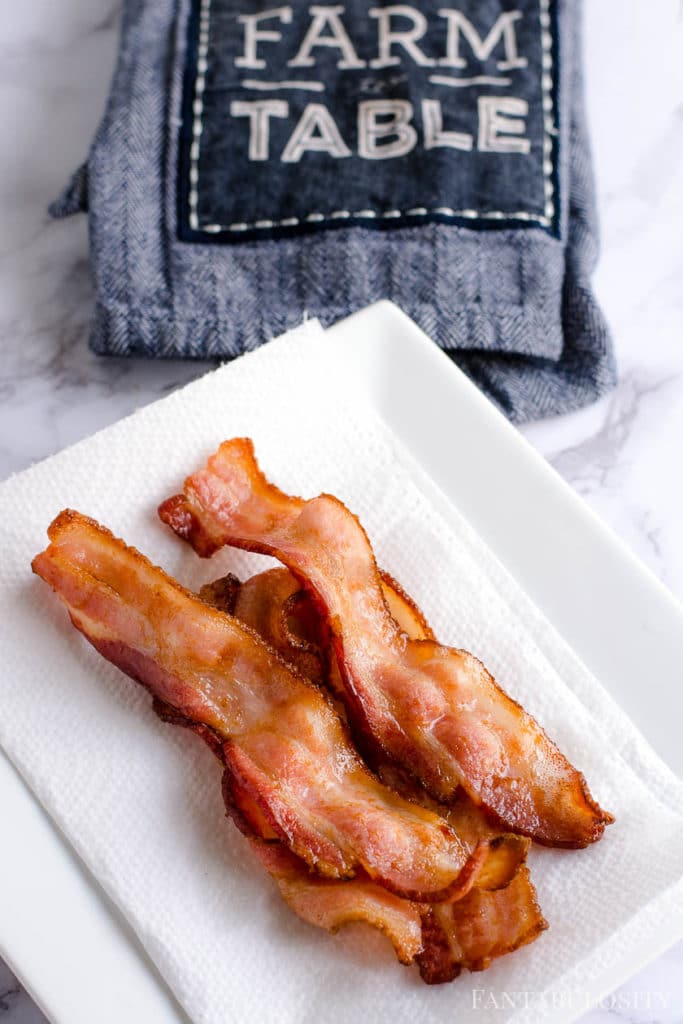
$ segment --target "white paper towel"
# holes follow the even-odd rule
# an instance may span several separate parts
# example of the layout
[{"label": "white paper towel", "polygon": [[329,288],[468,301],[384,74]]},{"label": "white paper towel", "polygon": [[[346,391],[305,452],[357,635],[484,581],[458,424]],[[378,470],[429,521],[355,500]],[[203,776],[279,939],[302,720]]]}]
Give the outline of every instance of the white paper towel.
[{"label": "white paper towel", "polygon": [[[372,1021],[389,1023],[553,1020],[553,999],[574,999],[645,935],[674,934],[673,913],[683,914],[683,787],[656,757],[635,729],[370,407],[352,399],[332,365],[318,325],[311,323],[0,486],[3,556],[0,562],[0,742],[54,819],[129,920],[189,1016],[199,1024],[231,1021],[288,1024]],[[597,800],[618,817],[601,842],[585,852],[533,851],[530,864],[550,930],[531,946],[499,961],[484,975],[465,975],[452,985],[428,989],[413,970],[399,967],[385,939],[356,925],[332,938],[298,921],[281,902],[274,886],[250,856],[244,840],[224,818],[218,765],[196,737],[158,722],[146,693],[98,656],[71,627],[59,602],[30,572],[30,560],[46,543],[45,528],[55,514],[67,504],[95,517],[192,588],[230,569],[245,577],[268,562],[240,552],[222,552],[207,564],[158,522],[155,509],[225,437],[251,435],[263,468],[284,490],[310,497],[323,490],[335,493],[361,516],[380,561],[418,601],[442,641],[472,650],[541,723],[586,776]]]}]

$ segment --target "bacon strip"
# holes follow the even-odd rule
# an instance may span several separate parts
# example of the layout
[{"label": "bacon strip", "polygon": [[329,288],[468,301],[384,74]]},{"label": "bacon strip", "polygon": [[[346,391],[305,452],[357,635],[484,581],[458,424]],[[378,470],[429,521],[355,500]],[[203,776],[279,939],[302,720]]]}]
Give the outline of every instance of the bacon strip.
[{"label": "bacon strip", "polygon": [[430,984],[448,982],[457,977],[463,968],[473,971],[483,971],[497,958],[534,941],[547,926],[539,907],[527,866],[523,867],[504,889],[493,891],[474,889],[460,901],[451,905],[436,905],[423,912],[423,949],[416,957],[423,979]]},{"label": "bacon strip", "polygon": [[[375,883],[360,870],[355,878],[342,880],[324,878],[311,872],[304,861],[293,854],[282,844],[256,804],[227,769],[223,773],[223,792],[227,815],[248,840],[254,854],[276,883],[283,899],[294,913],[307,923],[334,933],[347,923],[356,922],[365,923],[383,933],[392,944],[400,963],[407,965],[414,963],[418,955],[425,951],[422,933],[424,905],[404,899]],[[155,698],[154,709],[163,720],[171,724],[188,728],[201,736],[223,765],[222,747],[213,730],[179,714],[171,707]],[[222,581],[217,581],[218,587],[212,584],[201,590],[206,596],[226,594]],[[443,938],[431,924],[429,931],[437,937],[438,944],[443,944]],[[432,961],[439,955],[435,948]],[[237,582],[232,576],[230,588]]]},{"label": "bacon strip", "polygon": [[373,778],[357,756],[337,715],[318,690],[297,675],[251,631],[230,616],[212,609],[98,524],[74,511],[61,512],[49,529],[50,547],[34,559],[33,570],[50,584],[67,607],[73,623],[104,656],[151,690],[154,696],[194,723],[215,733],[222,760],[236,786],[257,807],[263,819],[288,849],[321,875],[336,878],[352,877],[360,871],[391,891],[416,901],[431,902],[462,897],[470,889],[487,858],[485,840],[469,855],[451,828],[437,815],[400,798]]},{"label": "bacon strip", "polygon": [[478,971],[486,969],[493,960],[535,940],[548,927],[539,907],[527,867],[523,865],[505,888],[493,892],[474,888],[461,900],[426,907],[397,897],[368,880],[333,881],[314,877],[307,873],[301,862],[279,844],[250,838],[252,850],[278,886],[281,896],[294,913],[308,923],[334,933],[347,923],[362,922],[382,932],[392,944],[400,962],[407,965],[417,963],[423,980],[430,985],[453,981],[463,970]]},{"label": "bacon strip", "polygon": [[355,879],[348,882],[332,881],[313,877],[302,871],[300,862],[279,844],[271,844],[252,839],[251,848],[263,866],[277,883],[281,896],[294,913],[308,923],[334,933],[346,924],[354,922],[365,923],[383,933],[393,945],[398,959],[402,964],[411,965],[423,951],[422,919],[419,904],[407,901],[381,888],[369,880]]},{"label": "bacon strip", "polygon": [[[326,882],[311,878],[302,863],[278,846],[251,838],[254,851],[276,882],[283,898],[299,918],[333,932],[349,921],[363,921],[388,936],[401,963],[418,962],[422,978],[430,985],[454,980],[464,968],[481,970],[497,957],[532,941],[547,927],[536,898],[535,890],[524,862],[528,841],[513,835],[497,835],[476,806],[463,793],[452,808],[439,808],[469,850],[485,838],[490,842],[486,868],[478,875],[476,897],[473,891],[443,912],[445,905],[424,908],[386,893],[368,881]],[[228,605],[241,620],[260,631],[263,638],[289,661],[297,659],[302,646],[317,653],[316,667],[324,662],[319,650],[325,639],[313,607],[288,570],[275,568],[257,575],[236,588],[234,578],[225,583],[220,580],[200,592],[228,610],[221,594],[229,593]],[[382,573],[382,588],[394,618],[412,639],[431,635],[431,630],[419,608],[386,573]],[[386,764],[381,772],[384,781],[406,797],[431,806],[431,802],[419,788]],[[252,815],[235,792],[226,802],[241,821],[240,828],[250,836]],[[261,840],[270,838],[255,826]]]},{"label": "bacon strip", "polygon": [[[325,639],[324,625],[311,600],[288,570],[275,568],[249,578],[236,589],[220,580],[210,585],[214,592],[229,586],[234,615],[246,625],[252,628],[290,664],[303,668],[302,657],[310,660],[320,678],[338,692],[340,684],[335,655],[328,658],[323,650]],[[421,787],[390,763],[374,758],[372,767],[388,787],[413,802],[427,806],[446,819],[469,851],[473,851],[482,840],[488,841],[488,854],[486,864],[479,873],[476,886],[496,890],[508,883],[526,857],[529,841],[514,834],[501,835],[486,819],[482,811],[460,793],[448,808],[430,799]],[[410,638],[420,638],[432,632],[423,614],[411,599],[388,574],[382,573],[382,589],[394,617]],[[201,594],[209,594],[205,587]]]},{"label": "bacon strip", "polygon": [[296,580],[287,569],[276,568],[269,571],[265,580],[262,573],[242,583],[235,596],[233,614],[246,625],[253,629],[289,663],[293,665],[306,677],[317,683],[321,683],[327,674],[328,662],[320,620],[315,608]]},{"label": "bacon strip", "polygon": [[[301,860],[285,849],[244,793],[239,793],[227,770],[224,775],[224,793],[229,815],[250,842],[252,850],[276,883],[283,899],[294,913],[307,923],[334,933],[347,923],[356,922],[365,923],[384,934],[392,944],[400,963],[407,965],[416,963],[426,984],[439,984],[453,981],[465,969],[479,971],[488,967],[493,960],[533,941],[548,927],[540,909],[527,866],[517,862],[504,888],[474,888],[459,901],[424,906],[398,897],[360,875],[351,880],[328,880],[312,875]],[[470,819],[465,800],[460,819],[472,845],[490,831],[470,803]],[[196,723],[174,719],[175,724],[185,724],[198,731]]]},{"label": "bacon strip", "polygon": [[[303,675],[317,683],[325,680],[336,693],[343,692],[334,654],[326,650],[329,640],[325,622],[307,593],[292,574],[286,568],[273,568],[250,578],[242,583],[230,574],[201,588],[199,595],[206,603],[234,615],[255,631],[290,664],[295,666]],[[383,593],[392,616],[411,635],[429,639],[435,638],[420,609],[388,573],[380,571]]]},{"label": "bacon strip", "polygon": [[276,556],[299,579],[325,613],[343,678],[348,716],[384,756],[407,768],[438,801],[450,802],[459,786],[509,829],[551,846],[582,847],[599,839],[612,818],[592,799],[583,775],[571,765],[531,716],[502,690],[480,662],[468,652],[442,646],[430,640],[411,641],[397,625],[387,608],[371,546],[358,520],[335,498],[326,494],[308,501],[288,496],[269,483],[257,465],[250,439],[226,441],[203,469],[186,480],[184,492],[160,505],[159,516],[204,557],[227,544]]}]

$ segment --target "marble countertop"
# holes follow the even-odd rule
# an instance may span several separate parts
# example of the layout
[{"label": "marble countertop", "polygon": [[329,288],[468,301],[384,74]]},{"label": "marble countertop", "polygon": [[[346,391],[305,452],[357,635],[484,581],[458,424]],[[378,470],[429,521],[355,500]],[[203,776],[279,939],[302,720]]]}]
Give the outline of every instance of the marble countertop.
[{"label": "marble countertop", "polygon": [[[595,152],[603,238],[602,257],[594,284],[613,328],[619,365],[617,390],[596,405],[573,415],[524,427],[526,437],[645,563],[683,601],[683,244],[683,64],[680,60],[683,18],[678,0],[603,0],[586,11],[587,89]],[[0,480],[202,374],[209,364],[102,360],[87,351],[87,338],[94,299],[88,272],[85,217],[51,223],[44,209],[82,159],[103,107],[116,45],[119,4],[108,0],[29,0],[0,21],[0,121],[4,136],[0,173]],[[677,945],[582,1018],[583,1024],[625,1021],[638,1024],[680,1024],[683,1020],[683,944]],[[6,966],[0,961],[0,1024],[36,1024],[45,1020]]]}]

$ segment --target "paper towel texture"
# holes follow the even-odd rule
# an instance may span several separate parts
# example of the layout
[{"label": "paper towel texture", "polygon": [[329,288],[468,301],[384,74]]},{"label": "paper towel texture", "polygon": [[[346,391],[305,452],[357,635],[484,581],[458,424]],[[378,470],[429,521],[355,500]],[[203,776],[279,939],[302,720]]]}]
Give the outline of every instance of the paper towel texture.
[{"label": "paper towel texture", "polygon": [[[553,1017],[552,992],[580,992],[646,936],[675,935],[674,915],[683,913],[683,786],[669,773],[631,724],[368,404],[350,398],[318,326],[310,323],[0,486],[3,557],[0,563],[0,742],[54,819],[127,918],[191,1019],[202,1024],[232,1021],[283,1024],[382,1022],[394,1024],[495,1020],[525,1024]],[[286,491],[312,496],[323,490],[337,494],[363,521],[382,565],[417,599],[442,642],[468,648],[481,657],[507,691],[533,713],[588,780],[596,799],[618,818],[595,848],[574,852],[534,850],[529,861],[550,930],[531,946],[499,961],[486,974],[464,976],[452,985],[428,989],[413,970],[399,967],[386,940],[357,925],[331,938],[294,918],[223,813],[219,765],[196,737],[158,721],[146,693],[105,661],[73,630],[61,605],[43,583],[30,575],[30,560],[46,543],[45,527],[63,506],[94,516],[192,589],[230,569],[243,577],[270,563],[261,557],[225,550],[209,562],[200,560],[156,520],[156,506],[226,437],[250,434],[265,472]]]}]

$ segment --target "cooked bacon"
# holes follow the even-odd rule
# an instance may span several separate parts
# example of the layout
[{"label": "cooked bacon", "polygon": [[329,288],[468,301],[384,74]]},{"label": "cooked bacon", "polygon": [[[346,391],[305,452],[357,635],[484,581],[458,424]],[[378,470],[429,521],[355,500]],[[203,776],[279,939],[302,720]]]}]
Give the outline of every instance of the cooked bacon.
[{"label": "cooked bacon", "polygon": [[285,568],[269,569],[267,582],[263,583],[260,576],[255,576],[241,584],[235,596],[233,614],[241,621],[253,629],[282,656],[306,677],[319,684],[323,679],[327,663],[319,618],[314,607],[294,577]]},{"label": "cooked bacon", "polygon": [[419,904],[405,900],[381,888],[367,879],[358,878],[347,882],[328,880],[306,874],[299,861],[279,844],[270,844],[253,838],[251,846],[262,865],[276,881],[280,892],[287,905],[301,918],[312,925],[334,933],[343,925],[353,922],[365,923],[383,933],[391,941],[400,963],[411,965],[423,950],[422,921]]},{"label": "cooked bacon", "polygon": [[[276,883],[283,899],[294,913],[307,923],[334,933],[347,923],[358,922],[365,923],[384,934],[391,941],[400,962],[407,965],[414,963],[418,954],[425,950],[422,934],[424,905],[404,899],[373,882],[361,869],[353,879],[328,879],[312,873],[304,861],[293,854],[282,843],[250,796],[240,788],[227,768],[223,775],[223,795],[228,816],[248,840],[256,857]],[[173,708],[155,698],[154,709],[165,722],[188,728],[200,736],[223,764],[222,747],[213,730],[181,715]],[[202,588],[201,593],[207,596],[225,593],[224,587]],[[231,589],[235,597],[236,578],[231,576]],[[443,943],[443,938],[431,924],[430,929]]]},{"label": "cooked bacon", "polygon": [[[518,860],[502,888],[474,888],[459,901],[426,905],[404,900],[360,875],[351,880],[331,880],[312,875],[303,862],[282,846],[244,794],[237,792],[227,771],[224,776],[225,801],[228,812],[250,843],[254,853],[276,883],[283,899],[294,913],[308,923],[334,933],[347,923],[360,922],[382,932],[392,944],[400,962],[407,965],[417,963],[423,980],[429,984],[447,983],[457,978],[463,969],[482,971],[495,959],[533,941],[548,926],[540,910],[528,868]],[[489,831],[475,812],[469,819],[469,838],[472,843]],[[467,825],[466,810],[461,823]]]},{"label": "cooked bacon", "polygon": [[225,576],[201,587],[199,594],[200,599],[205,603],[219,610],[233,614],[235,606],[241,585],[240,580],[230,573]]},{"label": "cooked bacon", "polygon": [[284,902],[304,921],[333,933],[347,923],[360,922],[379,930],[391,941],[400,962],[407,965],[416,962],[425,983],[436,984],[453,981],[463,970],[482,971],[495,959],[533,941],[548,927],[539,907],[527,867],[523,866],[505,888],[494,891],[473,889],[462,899],[452,903],[441,903],[426,907],[403,899],[362,878],[345,881],[325,880],[307,873],[304,865],[280,844],[250,838],[252,850],[277,884]]},{"label": "cooked bacon", "polygon": [[494,959],[534,941],[547,926],[539,907],[527,867],[523,866],[509,884],[503,889],[496,891],[473,890],[461,900],[449,905],[435,905],[423,912],[423,951],[416,957],[423,979],[430,984],[452,981],[464,967],[472,972],[486,969]]},{"label": "cooked bacon", "polygon": [[409,638],[436,641],[436,637],[424,614],[415,601],[390,574],[383,570],[379,570],[382,592],[389,612],[396,623],[406,634]]},{"label": "cooked bacon", "polygon": [[[325,630],[314,604],[287,569],[275,568],[253,576],[240,586],[233,601],[234,615],[252,628],[289,663],[301,666],[301,649],[308,651],[316,671],[323,677],[322,665],[329,662],[325,680],[336,693],[341,685],[333,652],[328,659],[322,649],[325,642]],[[486,818],[483,812],[460,792],[448,807],[431,800],[420,786],[389,762],[373,758],[372,767],[386,785],[410,801],[427,806],[446,819],[469,851],[473,851],[482,840],[488,841],[488,859],[477,877],[477,886],[492,889],[500,888],[508,883],[526,857],[529,841],[515,834],[502,834]],[[418,638],[433,634],[419,608],[388,574],[382,573],[382,588],[393,616],[409,637]],[[212,586],[222,588],[222,581],[217,581]]]},{"label": "cooked bacon", "polygon": [[469,855],[451,828],[436,814],[405,800],[379,783],[361,763],[339,719],[320,691],[291,670],[259,637],[230,616],[208,606],[92,520],[68,509],[59,515],[49,529],[50,547],[34,559],[33,570],[50,584],[67,607],[73,623],[102,654],[198,728],[207,727],[217,735],[222,760],[235,785],[256,808],[281,841],[318,873],[333,878],[352,877],[360,870],[391,891],[417,901],[431,902],[462,897],[470,889],[487,858],[486,840]]},{"label": "cooked bacon", "polygon": [[[241,583],[231,574],[202,587],[199,597],[213,606],[231,613],[254,630],[282,656],[308,678],[317,683],[325,680],[334,692],[342,692],[342,686],[333,652],[326,650],[329,640],[326,624],[309,595],[287,568],[273,568],[252,577]],[[410,627],[422,638],[435,639],[420,609],[388,573],[380,571],[383,592],[392,615],[410,635]]]},{"label": "cooked bacon", "polygon": [[204,557],[226,544],[275,556],[291,570],[325,613],[344,682],[346,704],[350,719],[382,755],[406,767],[438,801],[450,802],[460,786],[509,829],[551,846],[582,847],[599,839],[612,818],[592,799],[583,775],[572,766],[529,714],[502,690],[480,662],[468,652],[442,646],[431,640],[410,640],[393,619],[386,604],[371,546],[358,520],[335,498],[326,494],[308,501],[288,496],[269,483],[257,465],[250,439],[226,441],[203,469],[186,480],[184,492],[160,505],[159,516]]},{"label": "cooked bacon", "polygon": [[505,887],[494,891],[473,888],[462,900],[428,906],[402,899],[361,876],[348,881],[323,879],[310,874],[303,863],[278,843],[252,837],[250,843],[255,854],[277,884],[282,897],[293,912],[306,922],[334,933],[346,923],[361,922],[382,932],[392,944],[400,962],[406,965],[417,962],[422,977],[429,985],[453,981],[464,968],[474,971],[483,970],[495,959],[533,941],[547,926],[539,907],[527,866],[522,865]]},{"label": "cooked bacon", "polygon": [[[477,878],[477,898],[469,894],[454,905],[452,914],[441,913],[442,905],[425,908],[387,893],[369,880],[323,881],[308,874],[305,865],[278,844],[262,841],[274,838],[254,819],[254,811],[233,788],[226,773],[226,803],[242,831],[251,838],[254,851],[276,882],[284,900],[301,919],[333,932],[349,921],[361,921],[383,932],[390,939],[401,963],[418,962],[422,978],[430,984],[452,981],[464,967],[479,971],[497,957],[531,941],[548,926],[539,909],[534,888],[524,862],[528,841],[517,836],[497,834],[477,807],[461,792],[453,807],[440,809],[468,849],[474,849],[483,838],[490,841],[486,866]],[[251,578],[233,595],[232,606],[248,625],[261,629],[263,638],[288,660],[298,657],[300,640],[319,651],[324,636],[311,604],[287,569],[272,569]],[[382,573],[382,587],[395,619],[413,639],[432,633],[421,611],[387,574]],[[383,780],[407,798],[433,805],[420,788],[389,765],[383,765]],[[297,595],[297,614],[285,618],[285,607]],[[290,631],[296,640],[292,646],[288,641]],[[220,580],[216,582],[219,593],[224,588]],[[243,590],[248,598],[241,600]]]}]

